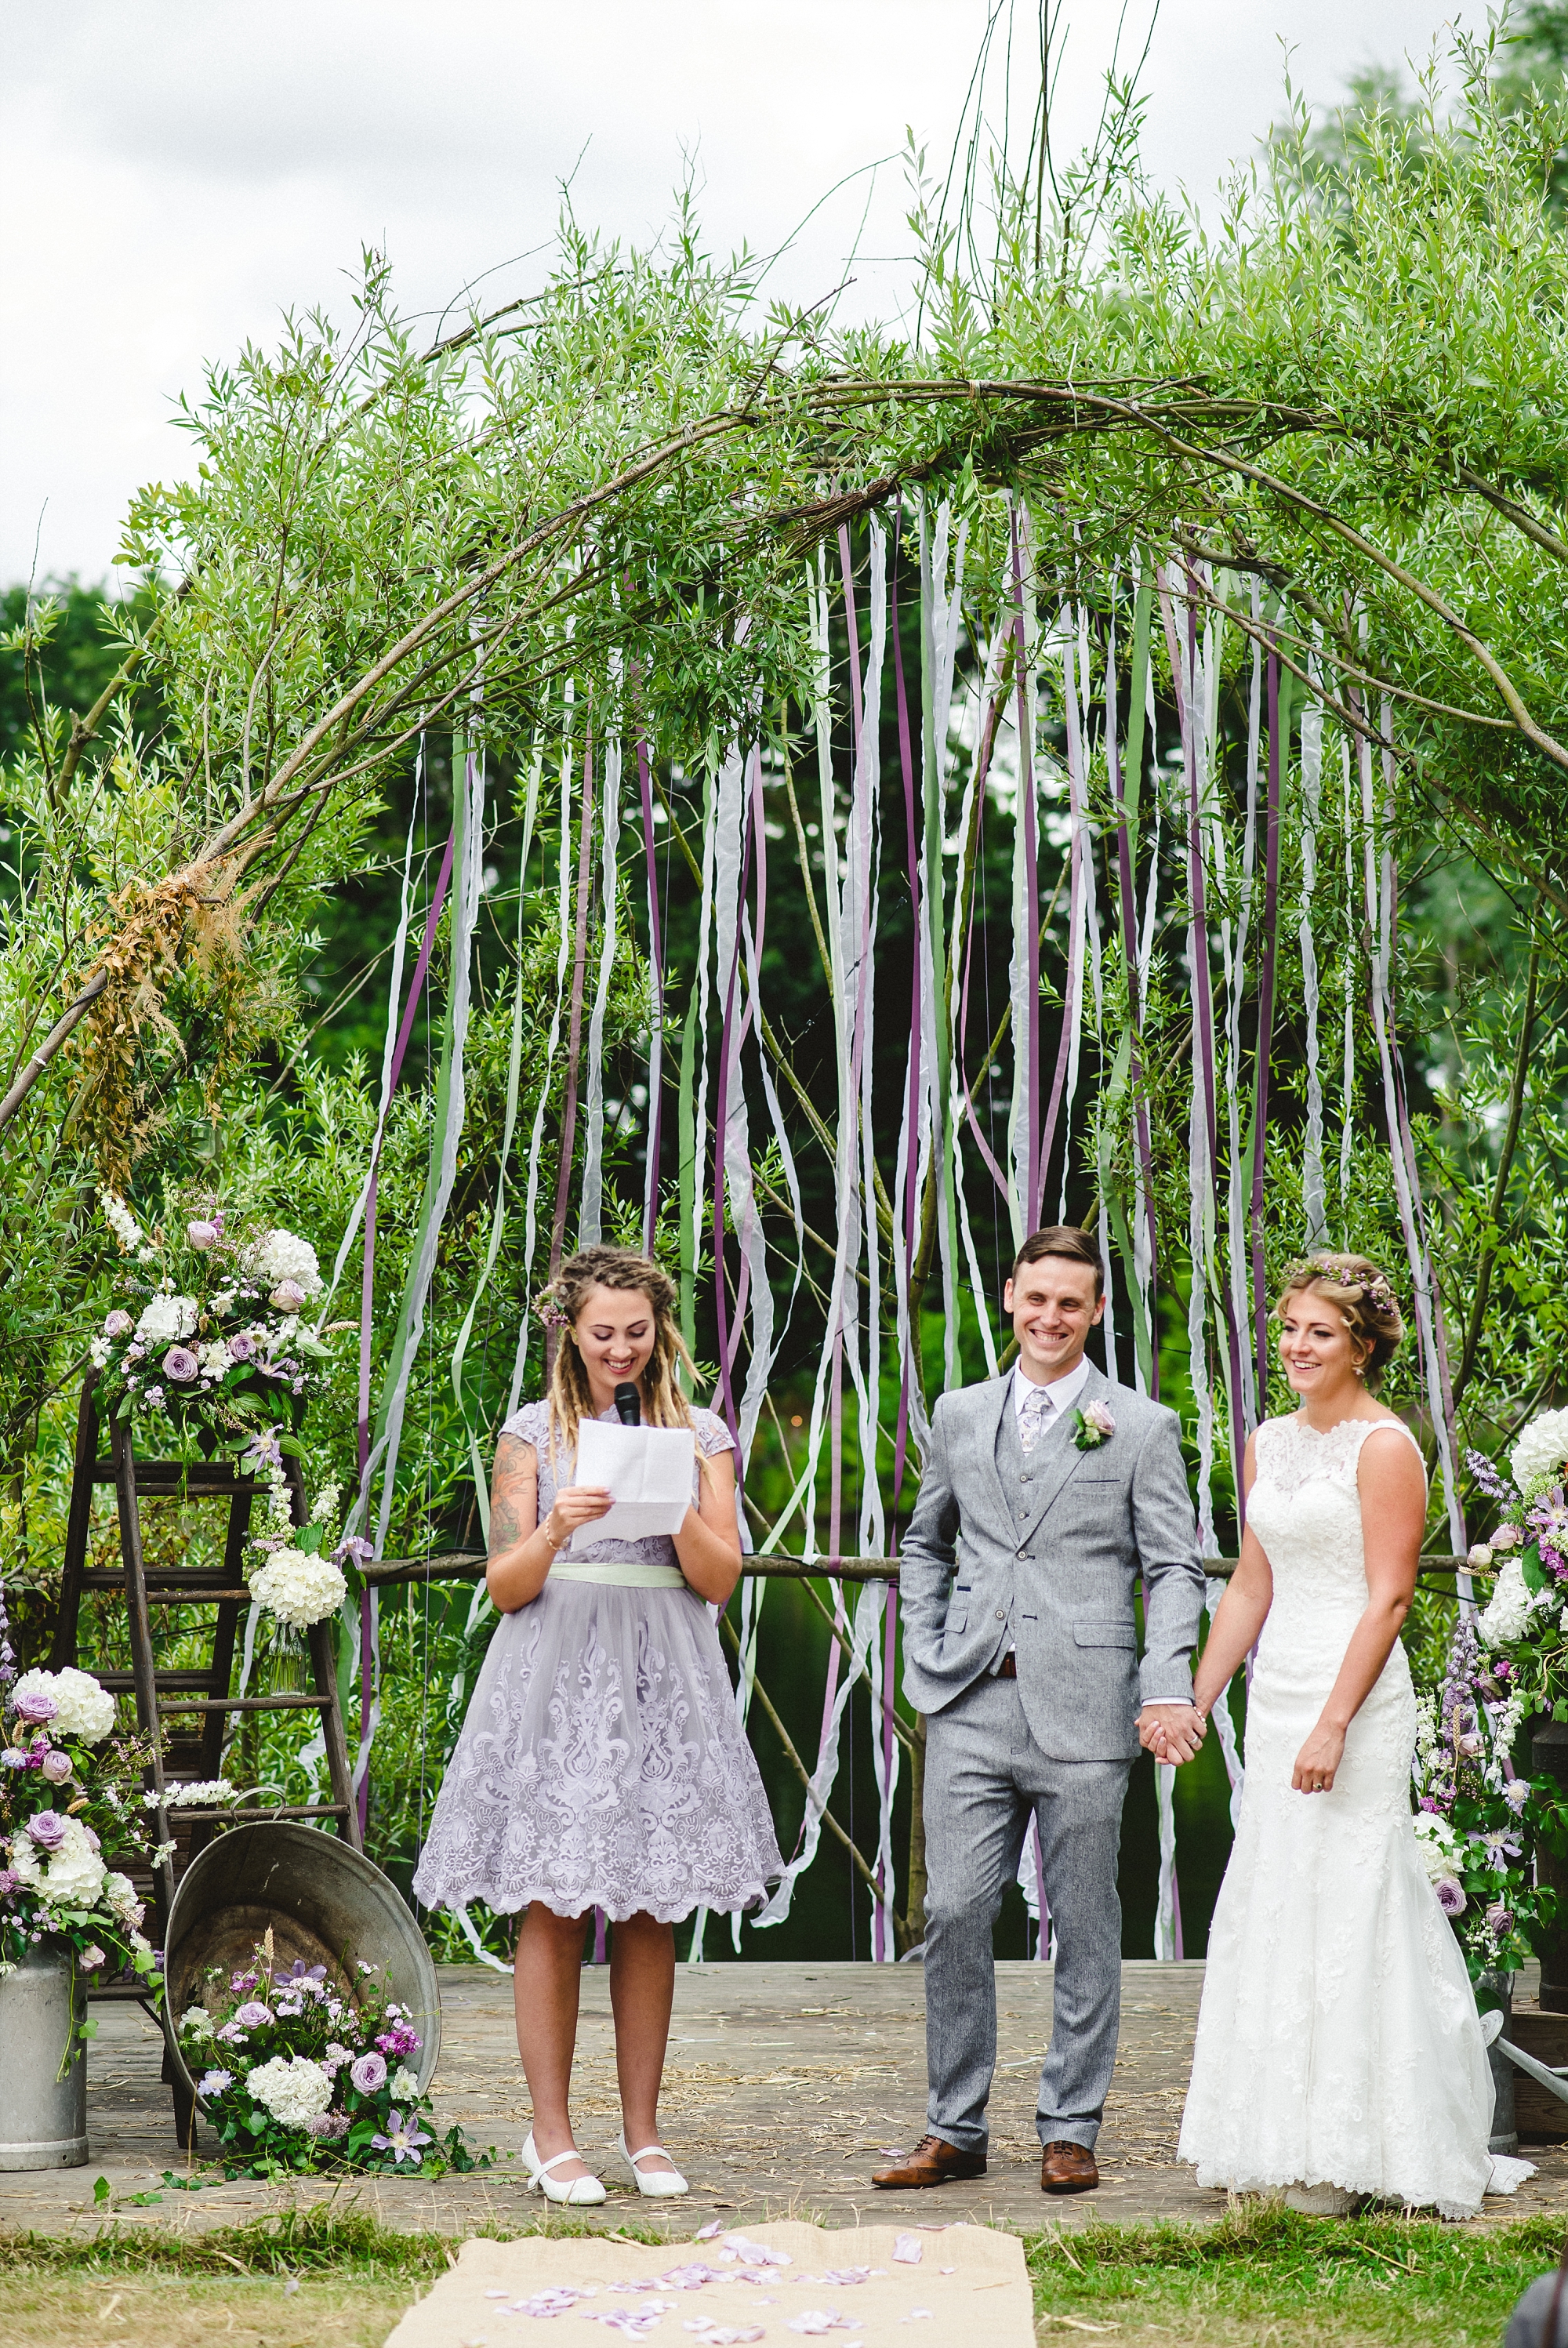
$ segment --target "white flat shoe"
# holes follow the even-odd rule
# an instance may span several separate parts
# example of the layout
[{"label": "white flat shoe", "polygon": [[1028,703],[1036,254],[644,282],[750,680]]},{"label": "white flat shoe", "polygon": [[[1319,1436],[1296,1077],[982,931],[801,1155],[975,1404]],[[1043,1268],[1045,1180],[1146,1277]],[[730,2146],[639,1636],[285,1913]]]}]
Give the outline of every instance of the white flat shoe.
[{"label": "white flat shoe", "polygon": [[603,2203],[607,2199],[604,2185],[598,2177],[589,2174],[567,2181],[555,2178],[549,2173],[568,2159],[582,2157],[573,2147],[545,2161],[539,2160],[531,2129],[523,2147],[521,2157],[530,2172],[526,2183],[526,2190],[540,2189],[552,2203],[582,2206]]},{"label": "white flat shoe", "polygon": [[665,2148],[656,2143],[649,2144],[634,2153],[628,2148],[624,2131],[617,2137],[617,2147],[629,2166],[640,2194],[648,2198],[671,2198],[684,2196],[689,2189],[686,2178],[676,2170],[658,2171],[645,2175],[638,2164],[652,2157],[670,2157]]}]

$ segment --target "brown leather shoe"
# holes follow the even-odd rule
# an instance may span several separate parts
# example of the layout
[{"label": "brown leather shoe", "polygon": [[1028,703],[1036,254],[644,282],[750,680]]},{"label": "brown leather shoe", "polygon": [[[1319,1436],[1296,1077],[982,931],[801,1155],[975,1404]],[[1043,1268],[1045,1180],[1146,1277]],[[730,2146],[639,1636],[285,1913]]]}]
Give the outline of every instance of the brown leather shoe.
[{"label": "brown leather shoe", "polygon": [[1096,2189],[1099,2181],[1098,2168],[1091,2150],[1076,2143],[1055,2139],[1044,2146],[1041,2168],[1041,2190],[1057,2195]]},{"label": "brown leather shoe", "polygon": [[975,2178],[986,2173],[986,2155],[965,2151],[936,2136],[928,2133],[901,2164],[872,2174],[872,2184],[883,2188],[924,2188]]}]

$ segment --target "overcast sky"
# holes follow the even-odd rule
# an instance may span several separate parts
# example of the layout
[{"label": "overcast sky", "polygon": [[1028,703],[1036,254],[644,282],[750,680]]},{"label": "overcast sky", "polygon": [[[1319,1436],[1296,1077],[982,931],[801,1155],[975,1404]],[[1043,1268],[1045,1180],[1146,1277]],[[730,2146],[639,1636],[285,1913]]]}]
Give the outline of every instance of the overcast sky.
[{"label": "overcast sky", "polygon": [[[404,309],[436,314],[478,279],[486,307],[538,282],[565,176],[583,221],[634,241],[655,233],[689,156],[711,244],[776,248],[835,182],[857,175],[819,210],[775,273],[782,294],[810,300],[830,290],[858,247],[852,303],[864,314],[894,313],[906,280],[903,147],[908,124],[944,167],[987,8],[980,0],[0,0],[0,580],[105,574],[136,484],[185,470],[189,444],[169,421],[178,394],[199,391],[203,363],[273,335],[281,312],[340,301],[366,242],[390,253]],[[1144,81],[1151,97],[1145,153],[1158,179],[1203,197],[1282,111],[1286,45],[1294,78],[1315,103],[1333,105],[1355,66],[1425,55],[1452,10],[1429,0],[1163,0]],[[1072,21],[1059,102],[1063,144],[1088,135],[1119,0],[1068,0]],[[1136,46],[1150,0],[1130,0]]]}]

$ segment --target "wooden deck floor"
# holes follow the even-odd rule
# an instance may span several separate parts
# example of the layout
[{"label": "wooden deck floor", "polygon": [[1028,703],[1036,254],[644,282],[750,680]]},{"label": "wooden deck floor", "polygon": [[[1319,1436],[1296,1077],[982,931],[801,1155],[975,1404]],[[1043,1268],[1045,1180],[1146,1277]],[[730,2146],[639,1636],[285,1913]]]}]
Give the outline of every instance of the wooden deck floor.
[{"label": "wooden deck floor", "polygon": [[[867,2181],[889,2148],[908,2148],[924,2128],[923,1982],[920,1966],[730,1963],[680,1970],[662,2123],[665,2139],[693,2181],[692,2196],[676,2205],[638,2202],[612,2151],[618,2125],[607,1969],[585,1971],[574,2113],[580,2144],[612,2189],[597,2219],[612,2229],[632,2220],[682,2238],[717,2213],[729,2223],[796,2214],[835,2226],[889,2219],[995,2221],[1017,2228],[1159,2216],[1199,2221],[1222,2213],[1223,2195],[1201,2192],[1173,2157],[1203,1966],[1126,1963],[1122,2029],[1117,2075],[1099,2147],[1102,2189],[1066,2200],[1041,2197],[1033,2111],[1038,2067],[1050,2030],[1050,1969],[1016,1962],[998,1965],[999,2051],[988,2176],[934,2194],[881,2195]],[[82,2169],[0,2177],[0,2225],[57,2231],[100,2224],[94,2180],[107,2178],[119,2222],[182,2226],[225,2224],[332,2195],[333,2188],[309,2180],[287,2188],[230,2183],[138,2204],[128,2197],[159,2190],[163,2169],[181,2169],[167,2091],[159,2082],[161,2040],[136,2007],[100,2007],[100,2034],[88,2053],[90,2163]],[[366,2179],[345,2191],[390,2226],[466,2233],[487,2224],[515,2232],[543,2221],[539,2199],[523,2192],[516,2157],[531,2117],[514,2042],[511,1980],[477,1967],[442,1969],[444,2034],[436,2092],[440,2126],[459,2120],[476,2145],[498,2147],[497,2167],[469,2178]],[[1490,2201],[1482,2222],[1568,2208],[1568,2147],[1536,2151],[1542,2172],[1514,2200]]]}]

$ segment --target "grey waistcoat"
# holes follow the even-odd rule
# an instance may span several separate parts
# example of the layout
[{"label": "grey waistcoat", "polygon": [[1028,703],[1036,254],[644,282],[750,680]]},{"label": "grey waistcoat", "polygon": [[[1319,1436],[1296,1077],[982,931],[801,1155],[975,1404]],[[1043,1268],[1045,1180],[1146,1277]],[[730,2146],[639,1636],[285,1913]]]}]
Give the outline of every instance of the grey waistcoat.
[{"label": "grey waistcoat", "polygon": [[[1034,1739],[1052,1758],[1129,1758],[1138,1750],[1134,1723],[1140,1701],[1188,1699],[1204,1586],[1175,1414],[1092,1370],[1071,1411],[1054,1418],[1031,1455],[1023,1454],[1007,1377],[944,1395],[936,1405],[918,1500],[901,1552],[905,1694],[922,1713],[940,1713],[1016,1644],[1020,1697]],[[1096,1399],[1109,1406],[1116,1429],[1099,1448],[1080,1449],[1075,1441],[1078,1414]],[[1134,1591],[1142,1583],[1146,1652],[1139,1663]]]}]

